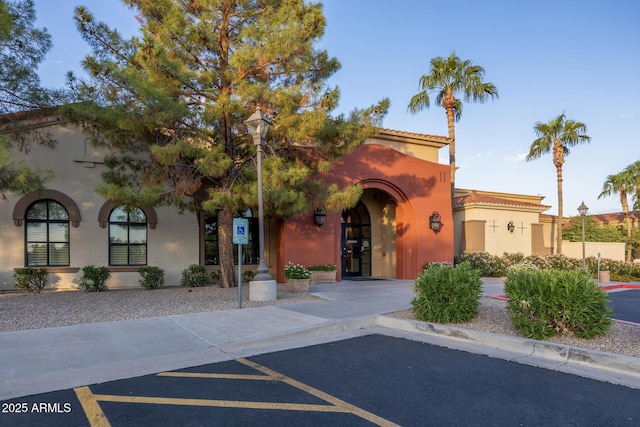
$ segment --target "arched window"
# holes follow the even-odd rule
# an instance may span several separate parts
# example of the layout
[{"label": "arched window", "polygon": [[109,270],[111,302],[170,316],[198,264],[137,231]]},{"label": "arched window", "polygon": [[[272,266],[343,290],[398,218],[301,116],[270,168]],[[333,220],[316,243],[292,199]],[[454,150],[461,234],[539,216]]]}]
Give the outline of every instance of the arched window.
[{"label": "arched window", "polygon": [[69,213],[63,205],[53,200],[48,199],[37,201],[30,205],[26,212],[25,243],[25,266],[69,266],[70,261],[69,234]]},{"label": "arched window", "polygon": [[138,266],[147,264],[147,219],[143,210],[137,208],[131,209],[127,209],[119,207],[112,210],[109,216],[109,266]]}]

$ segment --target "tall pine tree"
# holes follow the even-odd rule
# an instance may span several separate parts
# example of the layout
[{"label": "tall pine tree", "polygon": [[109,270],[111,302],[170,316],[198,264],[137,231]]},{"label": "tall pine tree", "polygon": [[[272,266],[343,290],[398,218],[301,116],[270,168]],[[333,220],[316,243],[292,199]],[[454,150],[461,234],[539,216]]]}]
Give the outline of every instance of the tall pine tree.
[{"label": "tall pine tree", "polygon": [[348,116],[331,114],[338,104],[339,90],[327,84],[327,79],[339,69],[339,62],[314,46],[323,34],[325,22],[321,4],[302,0],[122,0],[134,9],[141,26],[139,36],[126,40],[105,24],[97,22],[85,8],[77,7],[75,17],[78,28],[94,52],[82,63],[90,78],[85,81],[73,81],[85,103],[70,105],[64,113],[84,125],[97,142],[116,150],[104,160],[108,170],[98,191],[110,200],[122,205],[144,205],[165,203],[218,215],[222,287],[234,286],[232,219],[234,215],[257,204],[255,148],[243,122],[259,107],[274,123],[266,138],[264,168],[265,213],[271,216],[286,217],[319,206],[338,209],[355,203],[360,194],[357,188],[340,189],[323,187],[314,175],[319,171],[326,170],[332,161],[363,142],[380,123],[389,106],[386,98],[373,107],[354,111]]},{"label": "tall pine tree", "polygon": [[52,48],[51,37],[45,28],[35,28],[35,8],[32,0],[7,1],[0,0],[0,189],[0,197],[5,198],[7,193],[24,193],[42,188],[45,180],[51,177],[51,173],[31,169],[25,164],[16,162],[11,156],[12,144],[16,145],[27,153],[32,143],[54,146],[54,142],[46,131],[29,129],[24,128],[24,120],[37,121],[40,117],[36,109],[54,106],[69,99],[64,90],[42,88],[37,72],[38,66],[44,59],[46,53]]}]

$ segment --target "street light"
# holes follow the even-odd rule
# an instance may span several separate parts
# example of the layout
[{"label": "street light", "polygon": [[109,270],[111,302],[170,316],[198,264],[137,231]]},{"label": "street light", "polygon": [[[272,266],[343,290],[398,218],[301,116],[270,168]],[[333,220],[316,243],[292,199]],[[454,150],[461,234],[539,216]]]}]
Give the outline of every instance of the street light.
[{"label": "street light", "polygon": [[579,213],[582,218],[582,252],[583,266],[583,270],[586,270],[586,266],[585,245],[585,217],[588,211],[588,207],[584,204],[584,201],[582,201],[581,205],[577,208]]},{"label": "street light", "polygon": [[253,278],[254,281],[269,281],[273,279],[268,272],[268,268],[265,263],[266,255],[264,241],[264,219],[263,196],[262,169],[262,156],[264,143],[264,139],[272,122],[270,122],[258,106],[256,110],[245,122],[252,137],[257,150],[257,175],[258,197],[259,244],[259,252],[260,256],[256,274]]}]

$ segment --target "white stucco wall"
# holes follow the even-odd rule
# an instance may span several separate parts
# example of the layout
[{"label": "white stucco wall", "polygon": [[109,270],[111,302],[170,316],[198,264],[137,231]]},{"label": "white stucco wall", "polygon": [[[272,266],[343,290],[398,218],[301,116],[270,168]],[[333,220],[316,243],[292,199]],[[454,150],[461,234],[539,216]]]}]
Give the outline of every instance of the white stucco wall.
[{"label": "white stucco wall", "polygon": [[[81,221],[78,227],[70,227],[70,267],[82,268],[87,265],[108,266],[108,229],[99,227],[98,213],[105,200],[93,190],[100,181],[103,169],[101,153],[87,144],[83,134],[73,125],[56,125],[48,128],[58,143],[55,149],[34,146],[28,154],[14,150],[14,159],[27,161],[29,165],[55,170],[55,177],[45,184],[46,188],[64,193],[76,203],[80,211]],[[162,267],[165,271],[165,285],[179,285],[182,270],[191,264],[198,263],[198,223],[195,215],[189,212],[181,214],[173,207],[156,208],[158,223],[155,229],[148,228],[148,265]],[[8,200],[0,202],[0,289],[14,289],[13,269],[25,267],[24,242],[25,236],[24,224],[17,226],[13,223],[13,210],[20,197],[9,195]],[[106,285],[111,288],[138,287],[138,272],[114,272]],[[73,273],[56,273],[50,275],[51,284],[58,289],[76,288],[82,272]]]}]

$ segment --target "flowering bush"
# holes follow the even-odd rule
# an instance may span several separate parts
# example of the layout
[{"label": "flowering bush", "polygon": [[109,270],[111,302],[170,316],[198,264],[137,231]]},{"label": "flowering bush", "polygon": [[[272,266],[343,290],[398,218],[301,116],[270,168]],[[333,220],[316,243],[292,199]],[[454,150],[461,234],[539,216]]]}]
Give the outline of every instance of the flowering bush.
[{"label": "flowering bush", "polygon": [[336,265],[332,264],[316,264],[306,267],[310,271],[335,271],[336,269]]},{"label": "flowering bush", "polygon": [[[483,252],[484,253],[464,253],[456,262],[468,262],[474,268],[480,271],[482,277],[497,277],[504,276],[511,271],[534,270],[570,270],[582,268],[582,259],[570,258],[560,254],[552,254],[544,256],[534,255],[525,256],[519,253],[505,253],[500,257]],[[614,276],[616,281],[636,281],[640,279],[640,264],[601,258],[599,271],[610,271],[613,280]],[[586,266],[590,274],[595,277],[598,270],[598,261],[596,257],[591,256],[586,258]]]},{"label": "flowering bush", "polygon": [[309,279],[311,276],[311,272],[299,264],[293,264],[292,262],[288,262],[284,269],[284,274],[287,279]]}]

